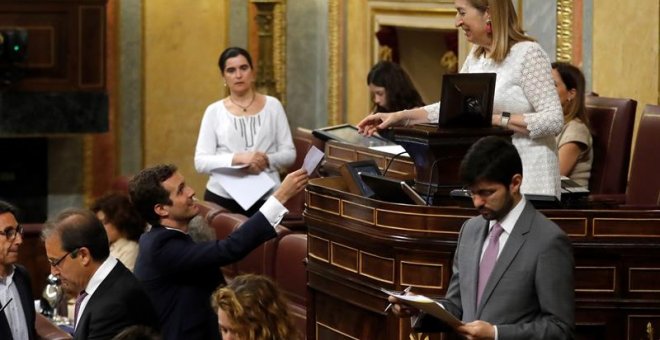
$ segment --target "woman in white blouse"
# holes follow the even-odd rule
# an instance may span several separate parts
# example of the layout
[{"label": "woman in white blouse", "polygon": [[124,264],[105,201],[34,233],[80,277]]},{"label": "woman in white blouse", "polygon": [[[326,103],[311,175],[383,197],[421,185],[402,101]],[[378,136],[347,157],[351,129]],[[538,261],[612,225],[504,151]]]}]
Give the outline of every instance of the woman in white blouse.
[{"label": "woman in white blouse", "polygon": [[229,90],[229,96],[210,105],[205,112],[201,123],[194,160],[196,171],[210,175],[204,196],[205,200],[217,203],[233,212],[251,216],[257,211],[266,200],[262,199],[246,210],[242,208],[229,194],[217,177],[220,170],[238,166],[246,166],[239,170],[252,174],[266,173],[277,185],[263,197],[267,197],[281,183],[280,174],[293,164],[296,155],[287,118],[280,101],[273,97],[258,93],[254,87],[255,74],[251,57],[245,49],[231,46],[221,53],[218,64],[225,85]]},{"label": "woman in white blouse", "polygon": [[[460,72],[465,73],[491,72],[497,74],[492,122],[494,126],[501,126],[514,131],[512,141],[519,152],[523,163],[524,178],[521,189],[521,193],[548,195],[560,198],[560,179],[556,144],[554,136],[560,132],[563,125],[563,117],[562,108],[551,75],[550,60],[539,44],[524,33],[519,25],[515,9],[510,0],[454,0],[455,6],[458,12],[456,18],[456,26],[463,30],[468,41],[474,45]],[[435,103],[418,109],[407,110],[386,114],[379,113],[365,117],[358,125],[359,131],[369,135],[380,129],[395,125],[408,125],[427,122],[437,122],[440,103]]]}]

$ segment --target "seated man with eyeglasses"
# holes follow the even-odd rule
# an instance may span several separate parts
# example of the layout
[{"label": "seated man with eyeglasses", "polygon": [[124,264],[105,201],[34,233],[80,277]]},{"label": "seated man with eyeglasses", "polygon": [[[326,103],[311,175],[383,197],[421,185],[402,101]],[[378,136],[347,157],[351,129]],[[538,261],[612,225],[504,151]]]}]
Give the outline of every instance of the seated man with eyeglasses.
[{"label": "seated man with eyeglasses", "polygon": [[129,326],[142,325],[159,330],[158,319],[154,308],[145,291],[130,271],[120,262],[109,254],[109,244],[107,235],[102,224],[90,210],[70,209],[62,212],[53,220],[46,223],[41,236],[45,243],[46,252],[51,268],[51,273],[61,279],[63,291],[71,297],[76,297],[74,321],[74,339],[110,339]]},{"label": "seated man with eyeglasses", "polygon": [[35,323],[35,311],[31,289],[31,282],[27,270],[23,267],[17,264],[19,249],[23,242],[23,228],[18,223],[16,218],[17,212],[16,208],[7,202],[0,200],[0,339],[27,339],[31,340],[36,338]]}]

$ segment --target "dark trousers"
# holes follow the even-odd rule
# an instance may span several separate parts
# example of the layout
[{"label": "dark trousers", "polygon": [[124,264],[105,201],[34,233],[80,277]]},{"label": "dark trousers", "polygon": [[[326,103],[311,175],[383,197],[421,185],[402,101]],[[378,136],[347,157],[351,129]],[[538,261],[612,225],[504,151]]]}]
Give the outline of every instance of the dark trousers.
[{"label": "dark trousers", "polygon": [[265,203],[265,200],[259,200],[254,203],[248,210],[244,210],[235,200],[222,197],[213,193],[206,189],[204,195],[204,200],[212,202],[218,204],[223,207],[234,213],[238,213],[250,217],[259,211],[260,207]]}]

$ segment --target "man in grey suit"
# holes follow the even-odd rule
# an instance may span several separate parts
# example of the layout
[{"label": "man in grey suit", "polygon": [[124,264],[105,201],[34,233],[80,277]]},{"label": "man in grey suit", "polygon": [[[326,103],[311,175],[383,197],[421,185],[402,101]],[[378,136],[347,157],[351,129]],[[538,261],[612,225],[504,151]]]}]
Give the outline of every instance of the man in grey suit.
[{"label": "man in grey suit", "polygon": [[[461,230],[453,264],[453,273],[445,298],[439,301],[448,311],[463,321],[463,325],[453,330],[469,339],[572,339],[574,329],[574,291],[572,247],[566,234],[556,225],[536,210],[519,192],[523,176],[522,165],[518,152],[508,140],[496,137],[485,137],[476,142],[470,149],[461,163],[460,171],[461,179],[468,185],[474,205],[481,214],[465,222]],[[396,298],[390,296],[394,313],[402,317],[412,316],[413,327],[417,330],[426,332],[450,330],[447,326],[437,319],[411,308],[398,304]]]}]

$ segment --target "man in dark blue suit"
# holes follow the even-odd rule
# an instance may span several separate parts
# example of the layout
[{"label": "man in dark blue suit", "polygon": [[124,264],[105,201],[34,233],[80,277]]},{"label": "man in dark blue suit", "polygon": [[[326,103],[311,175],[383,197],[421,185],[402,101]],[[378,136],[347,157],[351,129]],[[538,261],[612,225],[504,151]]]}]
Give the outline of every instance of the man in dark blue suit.
[{"label": "man in dark blue suit", "polygon": [[51,273],[61,280],[63,289],[68,296],[76,297],[76,305],[74,319],[74,339],[110,339],[129,326],[138,325],[159,329],[158,319],[152,303],[141,285],[129,270],[115,258],[109,255],[109,245],[107,236],[102,224],[90,210],[70,209],[62,212],[53,220],[48,222],[42,231],[42,237],[51,268]]},{"label": "man in dark blue suit", "polygon": [[0,200],[0,339],[27,339],[31,340],[36,338],[35,327],[35,311],[30,279],[25,268],[17,264],[19,248],[23,241],[22,233],[23,229],[18,223],[16,217],[16,209],[9,203]]},{"label": "man in dark blue suit", "polygon": [[299,170],[288,175],[281,185],[259,210],[226,239],[199,243],[195,243],[188,234],[188,222],[199,213],[194,199],[195,191],[185,183],[184,178],[174,165],[159,165],[142,171],[129,182],[129,190],[132,202],[141,214],[153,227],[140,238],[140,249],[135,268],[135,274],[144,285],[154,304],[159,315],[164,339],[220,339],[217,317],[210,304],[210,297],[214,289],[224,281],[219,267],[238,261],[263,242],[276,236],[275,227],[287,211],[282,204],[305,187],[308,177],[304,170]]}]

